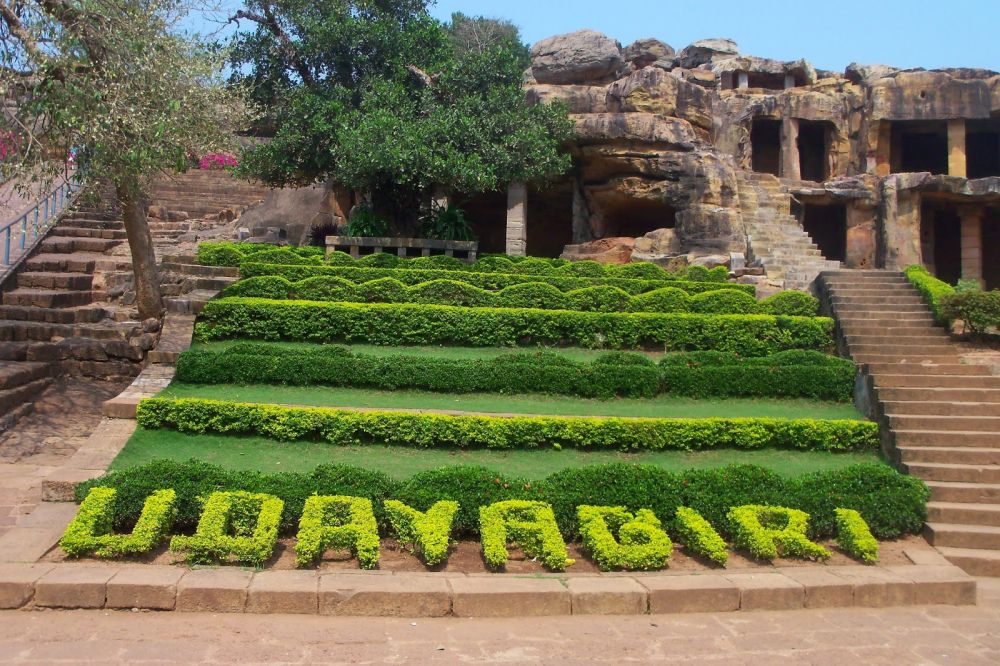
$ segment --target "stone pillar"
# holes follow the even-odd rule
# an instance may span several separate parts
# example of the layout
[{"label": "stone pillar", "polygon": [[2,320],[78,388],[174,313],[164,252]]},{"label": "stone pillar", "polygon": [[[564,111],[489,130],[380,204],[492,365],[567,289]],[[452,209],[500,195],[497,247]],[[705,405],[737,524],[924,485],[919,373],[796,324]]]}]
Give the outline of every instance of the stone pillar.
[{"label": "stone pillar", "polygon": [[782,121],[781,134],[781,146],[780,150],[781,160],[780,174],[782,178],[801,180],[800,159],[798,144],[798,119],[784,117]]},{"label": "stone pillar", "polygon": [[745,89],[749,88],[749,77],[747,72],[741,71],[737,75],[737,79],[738,83],[737,85],[739,89]]},{"label": "stone pillar", "polygon": [[876,208],[874,204],[863,200],[853,200],[846,205],[846,213],[847,221],[845,263],[846,267],[854,269],[867,269],[874,268],[876,259],[877,242],[876,221]]},{"label": "stone pillar", "polygon": [[878,176],[883,178],[889,176],[891,172],[891,146],[892,128],[890,122],[884,120],[879,122],[877,137],[875,173]]},{"label": "stone pillar", "polygon": [[795,78],[794,74],[790,73],[786,73],[784,79],[784,88],[787,90],[795,87]]},{"label": "stone pillar", "polygon": [[964,206],[959,208],[959,215],[961,223],[961,279],[976,280],[982,287],[983,283],[982,256],[982,222],[984,210],[982,207]]},{"label": "stone pillar", "polygon": [[511,183],[508,187],[508,196],[506,230],[506,254],[512,256],[525,256],[526,252],[527,228],[527,188],[525,183]]},{"label": "stone pillar", "polygon": [[948,120],[947,132],[948,134],[948,175],[965,178],[967,174],[966,145],[966,121],[963,119]]}]

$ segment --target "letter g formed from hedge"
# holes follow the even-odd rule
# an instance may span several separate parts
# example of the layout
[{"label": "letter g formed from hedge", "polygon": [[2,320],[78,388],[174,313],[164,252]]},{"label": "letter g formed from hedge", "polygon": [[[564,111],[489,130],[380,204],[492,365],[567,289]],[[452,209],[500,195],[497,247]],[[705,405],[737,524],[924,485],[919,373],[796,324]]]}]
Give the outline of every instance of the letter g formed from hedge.
[{"label": "letter g formed from hedge", "polygon": [[549,503],[534,501],[508,500],[480,508],[480,530],[484,558],[488,566],[498,570],[503,569],[508,559],[507,543],[515,543],[530,557],[539,558],[548,569],[560,572],[575,562],[568,557],[565,543],[557,525],[552,507]]},{"label": "letter g formed from hedge", "polygon": [[657,570],[666,567],[674,546],[656,516],[647,509],[641,509],[634,515],[622,507],[594,506],[581,505],[576,508],[584,548],[593,554],[594,560],[601,570]]}]

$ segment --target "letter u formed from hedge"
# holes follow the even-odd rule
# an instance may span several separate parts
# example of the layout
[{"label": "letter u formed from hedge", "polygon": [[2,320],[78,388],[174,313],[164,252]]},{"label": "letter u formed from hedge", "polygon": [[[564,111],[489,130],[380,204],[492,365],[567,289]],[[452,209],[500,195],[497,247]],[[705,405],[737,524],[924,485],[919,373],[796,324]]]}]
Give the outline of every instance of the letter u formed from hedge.
[{"label": "letter u formed from hedge", "polygon": [[491,569],[500,570],[504,568],[509,557],[507,548],[508,542],[520,546],[527,556],[540,559],[547,568],[553,571],[562,571],[575,562],[568,558],[566,546],[556,522],[552,506],[543,502],[518,500],[508,500],[480,508],[480,529],[484,560]]},{"label": "letter u formed from hedge", "polygon": [[385,500],[383,504],[387,515],[400,543],[412,544],[411,552],[422,559],[428,566],[435,566],[447,560],[449,552],[450,537],[455,516],[459,508],[459,504],[453,501],[439,500],[425,512],[420,512],[397,500]]},{"label": "letter u formed from hedge", "polygon": [[194,536],[173,536],[169,549],[175,552],[185,552],[187,562],[198,563],[225,562],[231,558],[239,563],[261,567],[273,554],[284,504],[281,499],[268,494],[235,491],[231,492],[213,492],[206,501]]},{"label": "letter u formed from hedge", "polygon": [[300,520],[296,546],[296,562],[299,567],[307,566],[320,559],[324,552],[330,548],[349,549],[358,560],[362,569],[373,569],[377,567],[380,559],[380,539],[371,501],[366,498],[343,496],[314,496],[306,500]]},{"label": "letter u formed from hedge", "polygon": [[802,511],[788,508],[759,505],[746,505],[730,509],[727,515],[733,531],[735,546],[747,551],[756,559],[770,561],[781,555],[795,557],[824,560],[830,557],[829,551],[808,539],[806,535],[809,515]]},{"label": "letter u formed from hedge", "polygon": [[594,506],[582,505],[577,507],[579,526],[583,546],[592,556],[599,569],[603,571],[620,570],[657,570],[666,567],[673,551],[673,544],[654,513],[647,509],[641,509],[634,515],[622,507]]},{"label": "letter u formed from hedge", "polygon": [[176,493],[173,489],[159,490],[147,497],[141,513],[131,534],[123,535],[112,533],[115,510],[116,490],[111,488],[95,487],[88,494],[58,544],[69,556],[76,557],[89,554],[104,558],[109,558],[148,553],[169,535],[176,513],[175,507]]}]

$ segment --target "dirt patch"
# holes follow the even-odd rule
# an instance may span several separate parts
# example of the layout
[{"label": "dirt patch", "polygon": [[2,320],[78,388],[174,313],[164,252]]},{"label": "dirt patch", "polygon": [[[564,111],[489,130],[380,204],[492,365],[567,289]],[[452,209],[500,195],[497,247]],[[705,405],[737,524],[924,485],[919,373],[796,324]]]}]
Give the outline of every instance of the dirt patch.
[{"label": "dirt patch", "polygon": [[[491,573],[482,558],[480,543],[476,541],[460,541],[454,544],[447,563],[430,569],[395,540],[385,538],[382,542],[379,569],[384,571],[415,572],[439,571],[449,573]],[[792,558],[779,558],[770,563],[757,561],[743,554],[730,550],[728,569],[757,569],[766,570],[781,567],[816,567],[859,564],[830,541],[819,542],[832,552],[832,557],[826,563]],[[881,542],[879,565],[907,565],[912,563],[904,551],[934,551],[922,536],[909,536],[898,540]],[[673,571],[699,571],[718,570],[717,566],[689,554],[682,545],[676,544],[668,568]],[[262,568],[270,570],[290,570],[295,568],[294,539],[279,539],[273,558]],[[527,557],[518,548],[509,548],[510,556],[505,573],[518,574],[545,573],[545,569],[540,562]],[[315,569],[322,571],[359,570],[358,562],[346,551],[328,551]],[[597,573],[598,569],[577,543],[569,543],[569,556],[577,561],[567,569],[568,573]],[[170,552],[165,545],[146,556],[129,560],[129,562],[159,565],[179,564],[178,555]],[[42,561],[62,562],[70,560],[60,548],[54,548]],[[80,562],[98,562],[96,558],[79,558]]]}]

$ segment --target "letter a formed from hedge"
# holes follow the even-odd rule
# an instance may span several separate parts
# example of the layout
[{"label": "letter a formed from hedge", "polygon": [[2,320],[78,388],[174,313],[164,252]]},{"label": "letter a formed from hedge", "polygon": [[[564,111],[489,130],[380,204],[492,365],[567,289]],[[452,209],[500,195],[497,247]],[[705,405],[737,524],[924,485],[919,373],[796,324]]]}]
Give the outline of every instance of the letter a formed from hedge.
[{"label": "letter a formed from hedge", "polygon": [[70,523],[60,541],[60,546],[69,556],[78,557],[90,553],[103,558],[110,558],[147,553],[166,538],[172,526],[176,513],[175,508],[176,494],[174,490],[159,490],[147,497],[140,515],[131,534],[123,535],[112,533],[115,510],[116,490],[112,488],[96,487],[91,489],[74,518]]},{"label": "letter a formed from hedge", "polygon": [[657,570],[666,567],[672,553],[673,545],[656,516],[647,509],[640,510],[634,515],[622,507],[594,506],[583,505],[576,508],[583,547],[591,553],[596,564],[602,571],[621,570]]},{"label": "letter a formed from hedge", "polygon": [[769,561],[781,556],[826,560],[830,557],[829,551],[808,539],[806,535],[809,517],[807,513],[795,509],[758,505],[745,505],[731,509],[727,515],[733,531],[735,545],[746,550],[755,558]]},{"label": "letter a formed from hedge", "polygon": [[231,492],[213,492],[205,503],[195,534],[191,536],[176,535],[171,539],[170,550],[177,552],[186,552],[186,560],[193,563],[227,562],[231,559],[243,564],[261,566],[272,556],[276,542],[284,504],[282,500],[272,495],[235,491]]},{"label": "letter a formed from hedge", "polygon": [[372,504],[370,499],[346,496],[312,496],[307,499],[300,520],[296,546],[296,562],[299,567],[307,566],[320,559],[325,551],[331,548],[349,549],[358,560],[362,569],[373,569],[377,567],[380,555],[380,542]]},{"label": "letter a formed from hedge", "polygon": [[400,542],[413,544],[413,552],[421,558],[427,565],[434,566],[447,560],[453,522],[460,505],[456,502],[443,500],[437,502],[425,512],[420,512],[397,500],[384,500],[384,506],[390,522]]},{"label": "letter a formed from hedge", "polygon": [[504,569],[509,556],[506,544],[511,543],[519,546],[527,556],[540,559],[547,568],[554,571],[561,571],[574,562],[568,556],[565,543],[556,523],[552,506],[547,503],[534,501],[508,500],[480,508],[480,530],[484,558],[488,566],[496,570]]}]

